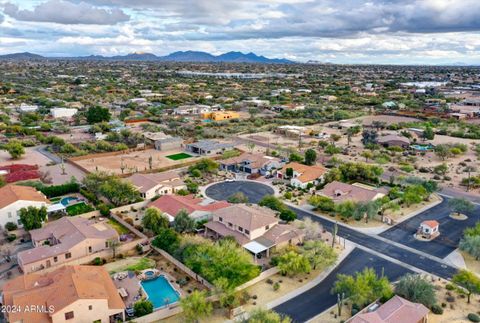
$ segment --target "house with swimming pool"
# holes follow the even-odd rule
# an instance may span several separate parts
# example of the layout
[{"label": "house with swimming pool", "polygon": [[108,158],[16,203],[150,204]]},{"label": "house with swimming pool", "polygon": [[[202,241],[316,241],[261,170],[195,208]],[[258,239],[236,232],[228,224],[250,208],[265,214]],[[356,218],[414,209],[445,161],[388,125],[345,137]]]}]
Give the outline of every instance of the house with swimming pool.
[{"label": "house with swimming pool", "polygon": [[124,321],[125,304],[121,298],[118,291],[105,268],[100,266],[64,266],[47,273],[32,273],[17,277],[9,281],[3,286],[2,305],[22,310],[6,312],[7,322],[25,322],[45,323],[68,322],[95,322],[106,323]]},{"label": "house with swimming pool", "polygon": [[114,240],[119,241],[119,236],[116,230],[112,228],[105,222],[98,222],[81,217],[70,217],[66,216],[54,221],[50,222],[42,228],[29,231],[32,240],[33,248],[19,252],[17,258],[20,269],[25,273],[29,273],[68,263],[96,253],[105,250],[109,249],[109,241]]}]

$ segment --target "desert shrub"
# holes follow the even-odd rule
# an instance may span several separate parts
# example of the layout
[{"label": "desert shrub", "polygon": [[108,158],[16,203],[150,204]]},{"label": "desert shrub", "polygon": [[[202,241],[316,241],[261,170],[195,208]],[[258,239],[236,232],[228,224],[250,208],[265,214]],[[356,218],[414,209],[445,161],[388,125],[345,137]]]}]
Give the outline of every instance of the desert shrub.
[{"label": "desert shrub", "polygon": [[17,229],[18,227],[15,223],[11,222],[7,222],[5,225],[5,229],[8,231],[13,231]]},{"label": "desert shrub", "polygon": [[435,314],[439,315],[443,314],[443,310],[444,311],[442,307],[437,304],[436,304],[431,307],[431,311]]},{"label": "desert shrub", "polygon": [[480,322],[480,316],[474,313],[469,313],[467,317],[471,322]]}]

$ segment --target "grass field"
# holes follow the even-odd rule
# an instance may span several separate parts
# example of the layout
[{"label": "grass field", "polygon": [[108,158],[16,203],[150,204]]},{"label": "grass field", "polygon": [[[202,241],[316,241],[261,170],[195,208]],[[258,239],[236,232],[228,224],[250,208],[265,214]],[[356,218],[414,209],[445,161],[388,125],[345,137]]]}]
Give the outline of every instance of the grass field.
[{"label": "grass field", "polygon": [[66,211],[69,216],[73,216],[85,213],[90,212],[95,210],[92,206],[88,205],[83,202],[66,207]]},{"label": "grass field", "polygon": [[180,160],[188,158],[191,158],[192,156],[186,153],[176,153],[178,154],[168,155],[164,157],[177,161],[175,160]]},{"label": "grass field", "polygon": [[107,222],[110,226],[116,230],[119,235],[126,234],[130,232],[129,230],[120,223],[114,219],[109,219]]}]

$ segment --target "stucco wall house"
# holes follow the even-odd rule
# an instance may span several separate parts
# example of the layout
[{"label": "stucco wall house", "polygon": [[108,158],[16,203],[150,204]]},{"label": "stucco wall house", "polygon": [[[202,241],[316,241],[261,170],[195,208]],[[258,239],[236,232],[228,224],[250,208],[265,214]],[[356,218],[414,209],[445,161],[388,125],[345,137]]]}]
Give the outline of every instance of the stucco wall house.
[{"label": "stucco wall house", "polygon": [[19,219],[19,210],[26,207],[31,206],[39,208],[43,206],[48,206],[50,203],[46,196],[32,187],[14,185],[10,184],[0,188],[0,226],[4,228],[6,223],[12,222],[20,226],[22,226]]}]

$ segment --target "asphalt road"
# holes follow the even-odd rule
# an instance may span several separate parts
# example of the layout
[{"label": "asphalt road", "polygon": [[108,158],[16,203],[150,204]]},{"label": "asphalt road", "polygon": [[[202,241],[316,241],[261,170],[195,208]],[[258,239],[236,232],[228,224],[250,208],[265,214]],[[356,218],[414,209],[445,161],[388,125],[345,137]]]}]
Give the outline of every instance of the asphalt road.
[{"label": "asphalt road", "polygon": [[216,184],[212,185],[206,189],[205,194],[209,197],[216,200],[226,200],[232,195],[238,192],[242,192],[248,199],[250,203],[257,203],[266,195],[274,195],[274,190],[269,186],[261,183],[249,181],[234,181],[232,182],[223,182]]},{"label": "asphalt road", "polygon": [[[362,233],[339,224],[338,225],[338,236],[342,237],[364,247],[372,250],[384,255],[388,256],[401,262],[446,279],[450,279],[457,271],[454,267],[449,266],[443,263],[425,257],[421,255],[400,247],[394,245],[379,239],[373,236]],[[314,221],[319,222],[326,229],[331,232],[334,224],[333,222],[322,217],[312,216],[308,212],[294,207],[289,207],[296,212],[298,218],[310,217]]]},{"label": "asphalt road", "polygon": [[[390,257],[404,263],[446,279],[450,279],[457,271],[455,268],[400,247],[379,239],[374,236],[368,235],[342,225],[338,223],[338,236],[342,237],[364,247]],[[212,185],[206,191],[206,195],[217,200],[226,200],[228,197],[237,192],[242,192],[248,197],[250,202],[257,203],[264,195],[273,194],[273,189],[266,185],[254,182],[236,181],[232,182],[224,182]],[[331,232],[333,228],[334,222],[323,217],[313,216],[309,213],[301,209],[290,206],[291,209],[296,212],[298,218],[310,217],[314,221],[318,222],[326,229]]]},{"label": "asphalt road", "polygon": [[390,281],[396,281],[400,277],[411,271],[401,266],[357,248],[355,248],[335,269],[334,271],[318,284],[309,290],[294,298],[275,307],[274,310],[280,313],[288,315],[296,322],[304,322],[321,313],[337,303],[337,296],[331,294],[331,290],[336,280],[337,274],[346,274],[351,275],[363,270],[365,267],[374,268],[378,275],[384,274],[388,277]]},{"label": "asphalt road", "polygon": [[[479,219],[480,209],[478,205],[473,213],[467,214],[470,218],[462,221],[453,219],[449,217],[451,211],[448,205],[448,200],[446,197],[442,203],[394,226],[388,230],[379,235],[383,237],[440,258],[444,258],[457,248],[459,241],[463,235],[463,231],[468,227],[474,226]],[[413,236],[417,229],[424,220],[437,220],[439,223],[440,236],[429,242],[416,240]]]}]

